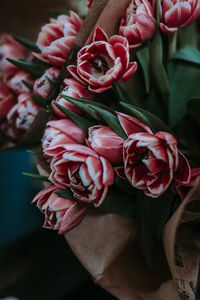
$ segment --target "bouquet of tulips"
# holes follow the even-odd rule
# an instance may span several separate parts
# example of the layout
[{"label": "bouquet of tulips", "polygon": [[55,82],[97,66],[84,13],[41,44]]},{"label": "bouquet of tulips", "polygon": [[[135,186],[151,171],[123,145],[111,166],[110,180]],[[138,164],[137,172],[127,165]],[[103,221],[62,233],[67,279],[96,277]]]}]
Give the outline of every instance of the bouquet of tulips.
[{"label": "bouquet of tulips", "polygon": [[198,295],[199,241],[198,227],[200,222],[199,202],[200,198],[200,123],[199,119],[200,99],[199,79],[200,75],[199,28],[200,2],[196,0],[181,1],[173,0],[123,0],[97,1],[88,1],[88,14],[84,20],[74,12],[55,16],[41,29],[36,44],[19,37],[2,36],[0,72],[1,77],[0,94],[0,122],[2,147],[11,142],[17,145],[35,143],[41,140],[39,151],[35,152],[39,174],[26,174],[45,181],[45,188],[32,200],[45,216],[44,227],[56,230],[65,237],[73,250],[84,266],[101,285],[120,299],[197,299]]}]

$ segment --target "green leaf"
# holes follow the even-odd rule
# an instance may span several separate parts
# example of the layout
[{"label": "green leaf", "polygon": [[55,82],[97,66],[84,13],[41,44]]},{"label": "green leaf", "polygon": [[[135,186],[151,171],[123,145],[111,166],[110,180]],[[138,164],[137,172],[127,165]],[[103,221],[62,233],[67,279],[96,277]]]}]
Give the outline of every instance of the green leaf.
[{"label": "green leaf", "polygon": [[73,194],[69,188],[68,189],[60,190],[54,192],[54,194],[56,194],[63,198],[68,199],[66,200],[71,200],[76,202],[78,201],[74,198]]},{"label": "green leaf", "polygon": [[32,150],[27,150],[28,153],[40,159],[41,160],[47,161],[46,160],[43,156],[41,152]]},{"label": "green leaf", "polygon": [[152,131],[154,133],[161,131],[171,132],[170,128],[159,118],[153,114],[141,108],[136,107],[129,104],[123,103],[121,102],[122,107],[126,109],[127,112],[131,115],[135,117],[142,122],[148,126]]},{"label": "green leaf", "polygon": [[33,94],[32,95],[32,100],[41,106],[45,108],[47,107],[47,105],[46,100],[37,96]]},{"label": "green leaf", "polygon": [[197,99],[192,99],[188,101],[187,105],[188,109],[188,112],[198,125],[200,129],[200,98],[195,98]]},{"label": "green leaf", "polygon": [[101,121],[102,121],[102,119],[99,115],[99,114],[94,111],[95,110],[91,108],[88,104],[91,104],[91,100],[89,101],[85,99],[84,100],[82,99],[78,99],[67,96],[63,94],[60,95],[60,96],[65,99],[71,103],[75,105],[81,109],[89,115],[96,120]]},{"label": "green leaf", "polygon": [[57,103],[55,103],[55,106],[64,114],[68,117],[76,124],[87,134],[88,132],[88,128],[94,126],[95,124],[89,120],[82,116],[78,115],[75,113],[67,109],[63,106]]},{"label": "green leaf", "polygon": [[117,187],[121,192],[126,194],[132,197],[135,196],[136,196],[137,189],[136,189],[130,184],[128,180],[120,178],[117,175],[115,178],[115,184]]},{"label": "green leaf", "polygon": [[157,88],[165,104],[168,105],[168,99],[170,91],[170,88],[167,76],[166,71],[163,64],[163,47],[161,35],[159,30],[157,30],[157,31],[152,42],[151,50],[151,54],[152,70]]},{"label": "green leaf", "polygon": [[191,46],[188,45],[183,48],[182,48],[173,55],[172,59],[175,60],[173,59],[183,60],[187,62],[191,62],[200,65],[200,51]]},{"label": "green leaf", "polygon": [[183,28],[179,28],[178,33],[178,37],[179,47],[181,48],[187,45],[193,46],[194,47],[198,49],[198,35],[197,24],[198,23],[194,22],[193,23],[188,26],[187,26]]},{"label": "green leaf", "polygon": [[150,53],[149,48],[150,47],[146,46],[138,50],[136,53],[137,58],[142,68],[143,72],[145,85],[146,93],[149,93],[150,89]]},{"label": "green leaf", "polygon": [[134,196],[131,197],[123,193],[119,190],[115,188],[110,188],[105,200],[104,201],[101,206],[100,206],[97,208],[95,208],[104,213],[114,213],[118,214],[126,216],[124,217],[134,218],[136,210],[136,202]]},{"label": "green leaf", "polygon": [[93,106],[95,105],[90,104],[89,106],[93,108],[94,110],[98,112],[108,126],[117,134],[124,139],[127,139],[127,137],[120,124],[118,120],[117,116],[116,116],[108,111],[105,110],[99,107]]},{"label": "green leaf", "polygon": [[28,49],[34,52],[40,53],[42,51],[37,47],[36,43],[33,42],[29,40],[22,37],[16,36],[14,34],[13,38],[22,45],[26,47]]},{"label": "green leaf", "polygon": [[138,234],[138,238],[144,255],[149,266],[153,265],[152,264],[152,258],[154,246],[156,240],[160,239],[162,230],[170,217],[171,216],[173,204],[176,196],[169,187],[168,189],[164,194],[157,198],[152,198],[145,195],[143,191],[138,191],[137,200],[137,212],[136,221]]},{"label": "green leaf", "polygon": [[15,65],[21,69],[27,72],[36,77],[40,77],[45,71],[47,68],[47,66],[42,65],[42,64],[30,62],[26,60],[22,59],[16,60],[9,58],[6,59],[11,63]]},{"label": "green leaf", "polygon": [[33,91],[33,84],[25,80],[22,80],[23,84],[31,91]]},{"label": "green leaf", "polygon": [[170,66],[168,67],[174,71],[169,73],[171,86],[171,91],[169,101],[169,123],[170,127],[174,127],[183,117],[187,111],[187,104],[190,99],[196,98],[200,97],[200,87],[199,83],[200,75],[200,69],[199,65],[195,64],[191,64],[191,63],[180,60],[174,60],[172,63],[172,61],[168,64],[174,64],[174,67]]},{"label": "green leaf", "polygon": [[39,180],[44,181],[48,181],[49,183],[49,180],[47,176],[42,176],[38,174],[28,173],[23,172],[22,175],[23,175]]}]

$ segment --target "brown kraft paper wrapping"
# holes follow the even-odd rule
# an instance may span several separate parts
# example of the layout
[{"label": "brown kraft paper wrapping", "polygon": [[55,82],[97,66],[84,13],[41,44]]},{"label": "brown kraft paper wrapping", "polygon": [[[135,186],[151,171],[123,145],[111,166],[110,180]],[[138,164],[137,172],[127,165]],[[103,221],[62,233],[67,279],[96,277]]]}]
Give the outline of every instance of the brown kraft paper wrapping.
[{"label": "brown kraft paper wrapping", "polygon": [[[119,299],[128,300],[172,300],[185,299],[194,300],[200,299],[198,295],[198,284],[199,260],[200,256],[199,249],[200,241],[198,227],[200,220],[200,188],[193,190],[187,197],[171,218],[165,227],[163,235],[164,246],[167,257],[167,261],[163,250],[160,245],[156,251],[153,267],[150,271],[146,266],[136,239],[136,230],[133,221],[117,214],[112,214],[102,215],[94,211],[89,211],[87,215],[80,225],[65,234],[65,238],[72,249],[74,253],[83,265],[100,285]],[[174,281],[170,279],[172,274]],[[169,272],[168,265],[172,273]]]}]

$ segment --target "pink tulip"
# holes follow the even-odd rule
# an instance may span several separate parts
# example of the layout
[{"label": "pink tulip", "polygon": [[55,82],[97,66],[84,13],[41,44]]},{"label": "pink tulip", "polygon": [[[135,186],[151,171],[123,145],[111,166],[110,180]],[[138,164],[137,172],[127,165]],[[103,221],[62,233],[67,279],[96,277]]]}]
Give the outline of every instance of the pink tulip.
[{"label": "pink tulip", "polygon": [[179,183],[175,183],[173,187],[173,191],[179,194],[180,197],[182,201],[183,201],[189,192],[192,188],[198,185],[200,185],[200,168],[195,168],[191,169],[191,177],[189,183],[183,184]]},{"label": "pink tulip", "polygon": [[40,109],[40,106],[35,103],[32,99],[30,94],[29,93],[25,93],[18,96],[18,100],[17,104],[15,104],[9,112],[7,116],[8,121],[6,125],[4,125],[4,131],[5,129],[7,135],[14,139],[18,137],[29,129],[33,122]]},{"label": "pink tulip", "polygon": [[[93,203],[96,207],[102,204],[107,194],[110,185],[114,184],[114,174],[112,166],[105,158],[100,156],[90,148],[79,144],[63,145],[64,150],[55,156],[51,162],[50,166],[52,171],[49,178],[52,183],[58,187],[62,189],[69,187],[73,193],[74,197],[79,201],[87,203]],[[53,149],[50,148],[46,150],[47,154],[51,155],[57,152]]]},{"label": "pink tulip", "polygon": [[[81,128],[80,128],[74,123],[69,119],[60,119],[62,120],[57,120],[48,122],[46,127],[42,141],[42,148],[44,152],[44,157],[49,158],[63,150],[65,150],[61,147],[64,145],[72,144],[76,144],[76,143],[80,144],[84,143],[85,138],[85,134]],[[53,154],[49,153],[47,154],[46,150],[50,149],[49,148],[53,149]]]},{"label": "pink tulip", "polygon": [[[81,83],[74,79],[65,79],[64,82],[65,87],[64,88],[61,93],[62,94],[78,99],[79,98],[84,98],[90,100],[92,100],[92,95],[86,88],[86,87],[81,84]],[[69,110],[73,112],[78,114],[82,114],[83,112],[79,107],[71,103],[65,99],[60,96],[58,96],[56,100],[52,102],[52,107],[56,115],[61,118],[66,118],[66,114],[65,116],[55,105],[55,103],[57,103],[63,106]]]},{"label": "pink tulip", "polygon": [[59,69],[53,67],[48,69],[47,69],[43,75],[35,81],[33,89],[34,94],[39,97],[46,99],[47,99],[48,96],[52,88],[52,85],[55,84],[59,74]]},{"label": "pink tulip", "polygon": [[124,169],[125,174],[130,183],[136,188],[143,190],[145,194],[153,198],[159,197],[161,195],[166,191],[173,179],[177,182],[183,184],[189,183],[191,170],[187,159],[178,150],[178,144],[175,138],[170,134],[166,132],[158,132],[154,135],[150,128],[135,118],[118,112],[118,117],[121,125],[129,138],[125,141],[123,149]]},{"label": "pink tulip", "polygon": [[18,71],[13,72],[13,70],[9,72],[8,72],[4,75],[3,80],[12,91],[13,92],[17,94],[28,93],[29,91],[29,90],[24,84],[22,81],[23,80],[27,81],[32,84],[33,84],[34,80],[29,73],[20,70]]},{"label": "pink tulip", "polygon": [[115,133],[114,133],[112,129],[107,126],[96,125],[98,126],[89,127],[89,132],[88,143],[93,150],[97,153],[105,158],[111,163],[115,165],[120,164],[123,160],[123,152],[122,154],[124,140]]},{"label": "pink tulip", "polygon": [[129,42],[130,48],[134,48],[138,47],[143,44],[146,40],[148,40],[152,38],[154,34],[156,29],[156,25],[155,16],[152,4],[149,0],[131,0],[130,5],[129,5],[121,19],[119,31],[120,35],[121,35],[127,38],[128,42]]},{"label": "pink tulip", "polygon": [[7,115],[11,108],[15,105],[15,101],[14,96],[4,83],[0,82],[0,122],[6,119]]},{"label": "pink tulip", "polygon": [[160,27],[163,32],[167,34],[169,34],[177,31],[179,29],[177,28],[182,28],[187,26],[195,20],[197,19],[200,14],[200,1],[198,0],[163,0],[161,4],[161,20]]},{"label": "pink tulip", "polygon": [[57,67],[61,67],[63,65],[66,58],[74,42],[78,32],[82,25],[83,20],[74,12],[70,11],[70,16],[61,15],[56,19],[50,19],[50,23],[43,26],[37,40],[37,45],[41,50],[41,54],[35,54],[35,56]]},{"label": "pink tulip", "polygon": [[45,214],[45,221],[43,227],[55,230],[58,230],[58,233],[61,234],[77,226],[82,220],[84,216],[86,211],[86,207],[84,207],[76,202],[63,198],[53,192],[55,192],[60,189],[54,186],[51,186],[38,193],[34,199],[33,198],[33,203],[37,201],[37,206],[41,211],[41,212]]},{"label": "pink tulip", "polygon": [[9,62],[8,62],[7,58],[18,59],[24,59],[26,58],[25,49],[8,34],[4,34],[0,35],[0,77],[1,77],[7,72],[11,70],[15,70],[18,68],[12,64]]},{"label": "pink tulip", "polygon": [[77,56],[77,66],[73,65],[69,66],[68,70],[74,78],[78,80],[85,85],[88,86],[90,91],[97,93],[101,93],[108,89],[112,87],[113,82],[118,81],[122,81],[127,80],[130,76],[134,74],[137,69],[137,62],[129,62],[130,57],[129,50],[129,45],[127,39],[121,36],[114,35],[109,39],[105,33],[102,29],[97,27],[94,32],[93,37],[93,42],[88,45],[83,47],[79,52]]}]

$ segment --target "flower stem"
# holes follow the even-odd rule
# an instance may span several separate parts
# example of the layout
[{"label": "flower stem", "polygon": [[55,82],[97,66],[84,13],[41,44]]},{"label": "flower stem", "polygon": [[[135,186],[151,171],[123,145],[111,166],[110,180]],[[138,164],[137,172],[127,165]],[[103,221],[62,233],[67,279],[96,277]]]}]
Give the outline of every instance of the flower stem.
[{"label": "flower stem", "polygon": [[175,53],[177,49],[177,32],[175,32],[171,34],[168,37],[169,43],[168,54],[168,58],[171,59],[171,58]]}]

